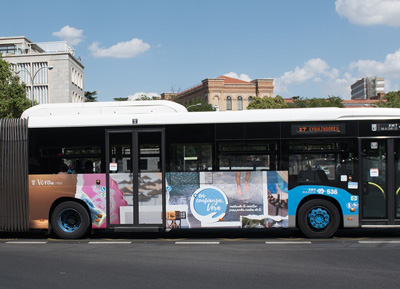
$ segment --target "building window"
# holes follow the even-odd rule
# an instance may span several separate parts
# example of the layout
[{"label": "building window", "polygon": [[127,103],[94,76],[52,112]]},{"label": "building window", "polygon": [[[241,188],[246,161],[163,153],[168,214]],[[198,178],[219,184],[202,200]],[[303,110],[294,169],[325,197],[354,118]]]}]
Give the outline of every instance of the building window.
[{"label": "building window", "polygon": [[248,101],[249,105],[253,100],[253,97],[251,96],[248,97]]},{"label": "building window", "polygon": [[48,82],[48,69],[45,69],[43,68],[48,67],[48,63],[46,62],[34,62],[36,63],[32,63],[33,69],[33,76],[34,83],[32,84],[47,84]]},{"label": "building window", "polygon": [[75,84],[75,70],[73,67],[71,70],[71,76],[72,84]]},{"label": "building window", "polygon": [[232,110],[232,99],[229,95],[226,100],[226,109],[228,110]]},{"label": "building window", "polygon": [[7,45],[0,45],[0,56],[1,54],[6,55],[17,55],[21,54],[21,48],[11,44],[12,45],[5,44]]},{"label": "building window", "polygon": [[243,100],[241,96],[240,95],[237,99],[237,110],[243,110]]}]

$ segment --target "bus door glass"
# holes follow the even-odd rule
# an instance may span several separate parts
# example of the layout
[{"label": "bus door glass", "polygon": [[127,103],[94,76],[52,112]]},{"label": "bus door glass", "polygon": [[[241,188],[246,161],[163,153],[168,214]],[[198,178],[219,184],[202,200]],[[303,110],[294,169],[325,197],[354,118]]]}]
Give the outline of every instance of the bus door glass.
[{"label": "bus door glass", "polygon": [[163,174],[162,149],[162,136],[161,132],[138,132],[138,154],[139,168],[137,177],[138,185],[138,195],[137,199],[138,203],[138,220],[139,224],[163,224],[163,195]]},{"label": "bus door glass", "polygon": [[362,219],[390,219],[389,217],[388,210],[394,209],[393,190],[393,177],[393,167],[391,173],[390,170],[393,165],[393,140],[381,139],[365,139],[361,141],[362,173],[363,194],[362,195]]},{"label": "bus door glass", "polygon": [[108,187],[108,208],[110,225],[128,225],[132,226],[151,225],[159,226],[164,224],[164,205],[165,201],[164,186],[164,174],[162,152],[162,131],[142,131],[141,130],[124,132],[112,131],[108,131],[108,153],[107,160],[108,166],[107,171],[109,176]]},{"label": "bus door glass", "polygon": [[135,201],[132,158],[133,158],[132,146],[133,139],[132,132],[111,132],[108,138],[109,144],[109,148],[107,164],[107,171],[109,175],[108,188],[109,220],[111,225],[128,224],[133,225],[134,223],[135,210],[134,205]]}]

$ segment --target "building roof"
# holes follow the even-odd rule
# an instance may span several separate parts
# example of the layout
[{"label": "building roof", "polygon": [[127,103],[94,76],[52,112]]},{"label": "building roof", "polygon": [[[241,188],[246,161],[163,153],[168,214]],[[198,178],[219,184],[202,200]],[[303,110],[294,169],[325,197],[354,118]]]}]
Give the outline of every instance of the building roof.
[{"label": "building roof", "polygon": [[224,83],[231,84],[249,84],[250,82],[234,78],[229,77],[222,75],[224,76],[220,76],[216,78],[222,78],[224,79]]},{"label": "building roof", "polygon": [[[211,79],[224,79],[224,84],[250,84],[250,82],[244,81],[239,79],[233,78],[226,76],[223,75],[216,78],[208,78]],[[178,96],[180,96],[184,94],[192,91],[201,87],[203,87],[203,83],[199,84],[197,84],[189,88],[188,88],[181,92],[177,93]]]},{"label": "building roof", "polygon": [[26,36],[14,36],[6,37],[2,36],[1,35],[0,40],[17,40],[17,39],[21,40],[25,40],[30,43],[32,43],[31,39],[30,41]]}]

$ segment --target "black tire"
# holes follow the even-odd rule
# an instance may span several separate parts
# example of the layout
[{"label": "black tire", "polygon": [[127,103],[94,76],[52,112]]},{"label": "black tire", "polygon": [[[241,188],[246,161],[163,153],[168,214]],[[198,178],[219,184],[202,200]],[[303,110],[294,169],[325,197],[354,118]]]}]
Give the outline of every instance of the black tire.
[{"label": "black tire", "polygon": [[90,222],[90,218],[88,213],[86,209],[80,204],[76,202],[71,201],[67,201],[58,205],[54,210],[51,216],[51,224],[53,230],[57,236],[63,239],[78,239],[83,237],[89,230]]},{"label": "black tire", "polygon": [[299,227],[303,234],[310,238],[328,238],[335,234],[339,226],[340,222],[340,215],[338,210],[335,205],[331,202],[323,199],[314,199],[307,202],[301,206],[298,212],[298,221]]}]

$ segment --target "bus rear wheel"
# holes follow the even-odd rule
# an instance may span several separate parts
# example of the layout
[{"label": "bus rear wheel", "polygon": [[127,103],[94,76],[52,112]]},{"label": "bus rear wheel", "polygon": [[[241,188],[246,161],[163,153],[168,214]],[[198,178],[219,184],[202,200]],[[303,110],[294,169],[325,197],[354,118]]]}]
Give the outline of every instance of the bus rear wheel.
[{"label": "bus rear wheel", "polygon": [[83,206],[76,202],[71,201],[67,201],[60,204],[55,208],[52,214],[51,218],[51,222],[52,228],[57,236],[64,239],[76,239],[81,238],[87,233],[89,229],[90,221],[89,215],[87,211]]},{"label": "bus rear wheel", "polygon": [[299,227],[303,234],[310,238],[328,238],[332,236],[337,230],[339,226],[340,222],[340,215],[338,210],[334,204],[326,200],[320,199],[314,199],[309,201],[302,205],[298,212],[298,219]]}]

